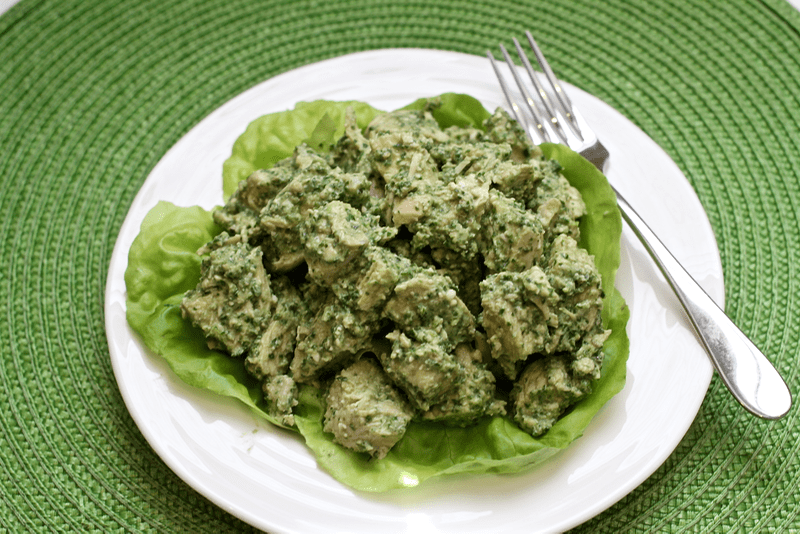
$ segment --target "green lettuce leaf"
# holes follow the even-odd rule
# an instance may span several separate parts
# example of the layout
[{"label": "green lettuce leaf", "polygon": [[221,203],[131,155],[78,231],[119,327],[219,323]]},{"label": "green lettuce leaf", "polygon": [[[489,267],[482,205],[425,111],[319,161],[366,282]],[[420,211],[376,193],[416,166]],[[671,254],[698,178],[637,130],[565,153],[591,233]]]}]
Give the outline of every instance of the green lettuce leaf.
[{"label": "green lettuce leaf", "polygon": [[[465,127],[472,127],[483,129],[482,124],[491,115],[477,99],[468,95],[451,93],[446,93],[437,97],[439,105],[432,111],[432,115],[442,129],[452,126]],[[402,109],[413,110],[423,110],[429,102],[430,98],[421,98],[402,108]]]},{"label": "green lettuce leaf", "polygon": [[[568,411],[546,434],[536,439],[521,430],[507,417],[486,418],[470,428],[456,428],[424,422],[412,422],[402,440],[381,461],[336,445],[322,429],[324,403],[321,392],[311,386],[302,386],[294,421],[320,466],[341,482],[357,490],[377,492],[415,486],[429,478],[459,473],[510,473],[525,470],[544,461],[579,438],[598,411],[624,387],[629,344],[625,329],[629,313],[623,298],[614,287],[615,274],[619,266],[621,221],[614,194],[605,178],[592,164],[563,145],[542,145],[544,154],[559,161],[568,180],[581,192],[589,212],[581,219],[582,245],[593,255],[603,280],[604,297],[603,322],[612,332],[604,347],[606,354],[601,376],[592,393]],[[239,399],[270,422],[276,422],[263,411],[259,384],[246,374],[242,361],[208,349],[201,332],[182,319],[178,305],[185,291],[194,287],[199,279],[200,259],[194,252],[219,232],[209,213],[197,207],[182,208],[162,201],[148,214],[130,251],[126,273],[128,321],[150,350],[163,356],[180,379],[204,390]],[[230,196],[239,180],[290,155],[299,142],[325,148],[343,133],[344,111],[350,103],[318,101],[298,104],[295,110],[268,115],[255,120],[239,138],[223,170],[225,194]],[[482,127],[482,121],[490,115],[476,99],[465,95],[444,94],[434,116],[443,128],[452,125]],[[354,103],[361,128],[380,112],[367,104]],[[428,99],[421,99],[406,107],[420,110]]]}]

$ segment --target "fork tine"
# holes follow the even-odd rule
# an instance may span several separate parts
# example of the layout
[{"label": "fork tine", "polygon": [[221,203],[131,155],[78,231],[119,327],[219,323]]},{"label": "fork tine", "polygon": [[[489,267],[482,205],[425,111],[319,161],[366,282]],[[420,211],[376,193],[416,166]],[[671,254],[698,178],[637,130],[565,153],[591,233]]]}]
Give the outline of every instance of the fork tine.
[{"label": "fork tine", "polygon": [[539,101],[544,109],[549,119],[549,124],[556,135],[562,143],[567,144],[567,137],[561,125],[557,115],[551,103],[551,99],[539,80],[532,67],[517,38],[512,38],[514,44],[518,55],[523,65],[536,92],[539,96]]},{"label": "fork tine", "polygon": [[531,96],[526,86],[520,77],[516,66],[505,47],[500,43],[500,48],[506,63],[519,90],[522,96],[529,113],[528,117],[533,117],[535,130],[543,142],[551,142],[551,137],[549,131],[545,125],[546,120]]},{"label": "fork tine", "polygon": [[528,123],[524,120],[524,116],[512,95],[503,75],[501,73],[497,64],[497,62],[490,50],[486,52],[492,66],[508,105],[511,110],[512,114],[519,124],[525,125]]},{"label": "fork tine", "polygon": [[[488,52],[489,57],[507,101],[517,121],[526,128],[531,136],[535,141],[542,142],[550,142],[550,136],[544,125],[544,120],[519,76],[515,65],[511,59],[505,47],[501,43],[500,48],[517,86],[522,95],[525,104],[528,109],[528,113],[523,113],[516,101],[512,96],[504,77],[500,72],[498,67],[492,54]],[[531,118],[533,122],[531,125]]]},{"label": "fork tine", "polygon": [[529,30],[525,32],[529,43],[535,54],[537,61],[548,80],[556,97],[558,104],[559,110],[566,119],[571,131],[583,142],[583,137],[573,111],[572,104],[566,93],[562,88],[559,81],[555,76],[550,66]]},{"label": "fork tine", "polygon": [[500,48],[506,63],[529,111],[530,116],[534,118],[536,131],[545,142],[551,141],[550,136],[544,125],[545,121],[536,105],[530,95],[525,85],[520,78],[516,67],[508,52],[504,46],[500,43]]}]

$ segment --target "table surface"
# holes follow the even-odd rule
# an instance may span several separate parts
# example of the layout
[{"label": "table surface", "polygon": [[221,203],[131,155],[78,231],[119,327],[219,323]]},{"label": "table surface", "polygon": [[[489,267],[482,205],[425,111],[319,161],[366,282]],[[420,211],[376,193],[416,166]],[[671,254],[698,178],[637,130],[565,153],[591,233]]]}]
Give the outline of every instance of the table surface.
[{"label": "table surface", "polygon": [[[444,0],[428,3],[405,0],[147,0],[133,3],[116,0],[0,0],[0,307],[5,313],[0,325],[0,388],[4,391],[0,421],[0,532],[42,531],[241,532],[251,529],[184,484],[152,451],[128,413],[113,377],[104,327],[103,301],[108,264],[119,228],[138,189],[161,157],[194,125],[225,102],[255,84],[302,65],[361,50],[410,47],[451,50],[478,55],[531,28],[560,77],[609,103],[654,139],[685,173],[704,207],[716,235],[725,278],[726,311],[776,365],[796,396],[800,361],[800,272],[800,13],[786,0],[732,0],[712,4],[701,0],[610,0],[602,3],[567,0]],[[796,408],[778,422],[755,419],[738,406],[716,376],[694,423],[673,454],[649,479],[611,508],[574,530],[578,532],[790,532],[800,530],[797,488],[800,484],[800,439]]]}]

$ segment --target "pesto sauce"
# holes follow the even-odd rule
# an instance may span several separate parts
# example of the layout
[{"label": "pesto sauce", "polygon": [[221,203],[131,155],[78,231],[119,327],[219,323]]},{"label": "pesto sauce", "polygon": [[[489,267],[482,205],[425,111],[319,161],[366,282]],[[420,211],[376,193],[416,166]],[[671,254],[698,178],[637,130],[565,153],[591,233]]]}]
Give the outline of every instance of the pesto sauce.
[{"label": "pesto sauce", "polygon": [[291,157],[244,180],[226,205],[214,212],[214,220],[226,230],[205,247],[200,284],[182,300],[183,315],[203,330],[211,347],[245,359],[246,370],[262,382],[267,409],[281,423],[291,427],[298,383],[312,384],[326,391],[324,430],[343,446],[381,458],[400,439],[413,418],[466,427],[487,416],[508,415],[533,436],[545,432],[569,406],[589,392],[601,369],[606,332],[601,324],[602,291],[593,258],[578,246],[579,220],[586,209],[578,192],[560,175],[558,162],[545,160],[520,127],[499,109],[484,124],[486,130],[452,127],[441,130],[431,115],[433,100],[425,111],[401,111],[380,115],[362,132],[349,109],[344,134],[328,153],[318,153],[305,145],[298,146]]}]

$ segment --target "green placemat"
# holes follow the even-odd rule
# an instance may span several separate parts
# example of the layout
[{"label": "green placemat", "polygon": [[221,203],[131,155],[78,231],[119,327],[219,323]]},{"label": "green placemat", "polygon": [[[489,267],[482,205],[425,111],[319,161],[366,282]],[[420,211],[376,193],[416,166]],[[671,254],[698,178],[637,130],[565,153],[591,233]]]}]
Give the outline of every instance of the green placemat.
[{"label": "green placemat", "polygon": [[[240,532],[249,528],[190,489],[155,456],[128,414],[113,378],[104,330],[103,296],[107,267],[119,227],[138,188],[165,151],[202,118],[236,94],[276,74],[318,60],[360,50],[390,47],[438,48],[478,54],[531,28],[560,76],[606,101],[641,127],[669,153],[694,185],[717,234],[725,275],[727,312],[776,364],[795,393],[799,392],[800,258],[800,15],[782,0],[696,1],[642,1],[356,0],[319,2],[310,0],[150,0],[130,3],[112,0],[24,0],[0,18],[0,345],[3,354],[0,369],[0,531],[89,531]],[[797,409],[778,422],[760,421],[742,411],[715,377],[698,417],[677,450],[651,478],[612,508],[576,530],[583,532],[664,531],[714,532],[799,531],[800,467]]]}]

